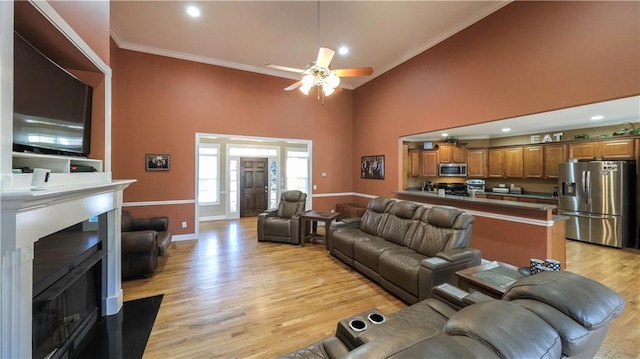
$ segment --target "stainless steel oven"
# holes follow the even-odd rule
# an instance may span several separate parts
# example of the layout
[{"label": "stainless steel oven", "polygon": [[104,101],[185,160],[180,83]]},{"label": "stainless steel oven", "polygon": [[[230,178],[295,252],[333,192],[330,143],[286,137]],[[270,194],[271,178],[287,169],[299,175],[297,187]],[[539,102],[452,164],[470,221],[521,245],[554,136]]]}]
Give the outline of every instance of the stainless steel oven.
[{"label": "stainless steel oven", "polygon": [[439,177],[467,177],[467,165],[460,163],[440,163],[439,166]]}]

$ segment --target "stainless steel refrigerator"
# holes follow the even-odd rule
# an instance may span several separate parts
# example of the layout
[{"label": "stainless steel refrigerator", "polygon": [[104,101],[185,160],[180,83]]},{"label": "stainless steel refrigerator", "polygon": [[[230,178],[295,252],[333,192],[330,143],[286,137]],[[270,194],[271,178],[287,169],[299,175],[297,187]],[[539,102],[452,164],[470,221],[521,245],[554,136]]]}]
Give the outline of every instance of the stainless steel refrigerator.
[{"label": "stainless steel refrigerator", "polygon": [[590,242],[615,247],[626,247],[635,242],[633,236],[635,229],[635,164],[622,161],[605,161],[577,162],[560,163],[558,215],[569,216],[566,231],[566,237],[571,239]]}]

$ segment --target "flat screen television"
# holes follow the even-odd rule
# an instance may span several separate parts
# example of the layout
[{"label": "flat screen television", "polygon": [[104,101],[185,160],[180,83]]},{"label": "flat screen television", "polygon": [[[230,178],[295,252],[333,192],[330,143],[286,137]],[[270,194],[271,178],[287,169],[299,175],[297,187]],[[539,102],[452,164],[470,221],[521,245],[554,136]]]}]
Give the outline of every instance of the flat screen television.
[{"label": "flat screen television", "polygon": [[19,152],[30,152],[47,154],[88,156],[90,149],[92,87],[82,82],[41,53],[17,33],[14,32],[14,90],[13,123],[13,150]]}]

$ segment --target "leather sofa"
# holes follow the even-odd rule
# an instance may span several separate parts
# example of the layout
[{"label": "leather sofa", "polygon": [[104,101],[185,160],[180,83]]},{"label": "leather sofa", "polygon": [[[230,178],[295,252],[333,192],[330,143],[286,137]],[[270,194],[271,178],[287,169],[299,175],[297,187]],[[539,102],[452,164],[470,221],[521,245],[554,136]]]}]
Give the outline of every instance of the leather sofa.
[{"label": "leather sofa", "polygon": [[330,224],[328,236],[328,245],[331,254],[368,277],[404,301],[411,304],[427,298],[432,287],[442,283],[456,283],[455,272],[472,266],[479,265],[481,261],[481,252],[476,249],[468,248],[474,217],[454,207],[440,206],[428,207],[413,202],[396,200],[389,198],[379,197],[371,200],[362,218],[352,218]]},{"label": "leather sofa", "polygon": [[258,215],[257,228],[257,237],[259,242],[269,241],[274,242],[294,244],[300,244],[300,222],[299,217],[305,210],[307,194],[297,190],[290,190],[282,193],[277,209],[268,210]]},{"label": "leather sofa", "polygon": [[147,277],[153,275],[157,267],[157,263],[158,257],[166,254],[172,239],[172,235],[168,230],[168,217],[135,218],[127,211],[122,211],[121,222],[121,264],[122,278],[143,277]]},{"label": "leather sofa", "polygon": [[435,288],[432,297],[387,316],[385,321],[379,324],[370,323],[364,330],[354,331],[342,325],[353,320],[348,318],[338,323],[336,335],[281,357],[285,359],[322,358],[341,358],[346,359],[365,358],[550,358],[593,357],[601,345],[613,319],[623,312],[625,305],[623,298],[605,286],[587,278],[567,271],[548,271],[518,280],[508,289],[502,299],[493,299],[476,292],[470,294],[446,284]]}]

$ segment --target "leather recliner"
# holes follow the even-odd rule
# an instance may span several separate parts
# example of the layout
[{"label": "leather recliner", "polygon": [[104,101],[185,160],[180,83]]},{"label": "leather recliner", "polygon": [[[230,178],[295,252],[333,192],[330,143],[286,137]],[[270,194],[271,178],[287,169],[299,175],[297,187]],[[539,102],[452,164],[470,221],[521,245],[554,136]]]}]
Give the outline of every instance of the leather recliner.
[{"label": "leather recliner", "polygon": [[300,225],[299,216],[305,212],[307,194],[297,190],[290,190],[282,193],[277,209],[268,210],[258,215],[257,228],[257,236],[259,242],[269,241],[274,242],[296,244],[300,244]]},{"label": "leather recliner", "polygon": [[172,236],[168,229],[169,218],[164,216],[147,218],[135,218],[127,211],[123,210],[121,220],[121,264],[122,278],[143,277],[147,277],[153,275],[157,267],[157,263],[158,257],[166,254],[172,239]]},{"label": "leather recliner", "polygon": [[563,271],[548,271],[518,280],[510,286],[502,299],[493,299],[476,292],[469,294],[457,288],[449,290],[446,284],[435,288],[431,297],[387,316],[385,321],[380,324],[372,324],[360,332],[351,332],[340,324],[352,319],[348,318],[338,324],[336,335],[281,357],[285,359],[322,358],[330,359],[381,358],[407,359],[434,358],[563,358],[578,357],[583,358],[594,357],[602,343],[613,319],[619,316],[624,310],[625,302],[622,297],[600,283],[574,273]]}]

